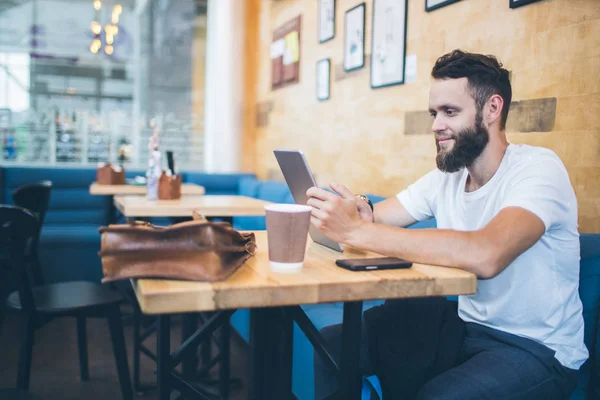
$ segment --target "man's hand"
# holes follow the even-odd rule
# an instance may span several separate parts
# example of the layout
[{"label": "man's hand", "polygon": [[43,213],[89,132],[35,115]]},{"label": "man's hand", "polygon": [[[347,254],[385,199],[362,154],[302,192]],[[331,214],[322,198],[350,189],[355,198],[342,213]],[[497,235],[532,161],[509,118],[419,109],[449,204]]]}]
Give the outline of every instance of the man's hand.
[{"label": "man's hand", "polygon": [[367,202],[363,199],[359,197],[356,197],[357,210],[361,219],[366,222],[374,222],[374,215],[373,211]]},{"label": "man's hand", "polygon": [[[364,222],[362,217],[359,213],[359,205],[356,198],[345,186],[335,183],[331,183],[329,187],[341,196],[337,196],[320,188],[314,187],[310,188],[307,192],[308,200],[307,205],[312,206],[311,221],[315,226],[333,240],[342,243],[348,242],[353,235],[358,231]],[[370,214],[370,207],[364,201],[360,200],[368,208]],[[372,221],[372,215],[369,220]]]}]

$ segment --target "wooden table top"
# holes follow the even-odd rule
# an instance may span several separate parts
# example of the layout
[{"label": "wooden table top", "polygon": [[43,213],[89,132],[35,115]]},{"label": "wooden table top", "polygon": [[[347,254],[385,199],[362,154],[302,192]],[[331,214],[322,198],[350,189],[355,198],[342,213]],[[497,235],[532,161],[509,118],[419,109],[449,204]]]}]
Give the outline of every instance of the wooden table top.
[{"label": "wooden table top", "polygon": [[115,196],[113,201],[116,208],[126,217],[191,217],[193,210],[197,210],[201,214],[207,217],[257,216],[265,216],[264,206],[271,203],[267,201],[244,196],[226,195],[205,195],[201,196],[187,195],[183,195],[179,200],[149,200],[144,196]]},{"label": "wooden table top", "polygon": [[214,283],[167,280],[138,279],[132,281],[142,310],[146,314],[177,313],[271,306],[278,306],[378,299],[440,296],[476,293],[476,276],[462,270],[418,264],[414,264],[410,269],[354,272],[337,267],[334,261],[339,258],[355,258],[376,257],[380,255],[349,248],[342,253],[331,250],[308,240],[306,256],[302,270],[296,273],[277,273],[271,271],[268,259],[267,232],[259,230],[256,234],[258,252],[226,280]]},{"label": "wooden table top", "polygon": [[[122,185],[102,185],[95,182],[90,185],[89,191],[91,195],[146,195],[146,185],[132,185],[128,184]],[[192,183],[182,183],[181,191],[182,195],[201,195],[205,194],[205,187]]]}]

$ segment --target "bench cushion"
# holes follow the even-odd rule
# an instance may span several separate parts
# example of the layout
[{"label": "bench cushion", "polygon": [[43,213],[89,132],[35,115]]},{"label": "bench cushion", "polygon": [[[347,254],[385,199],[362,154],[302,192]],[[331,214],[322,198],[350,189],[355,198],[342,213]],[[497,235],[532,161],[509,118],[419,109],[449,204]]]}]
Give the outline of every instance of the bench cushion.
[{"label": "bench cushion", "polygon": [[215,174],[196,172],[188,172],[183,175],[184,182],[195,183],[204,187],[206,191],[206,194],[225,195],[233,195],[238,194],[239,184],[239,180],[244,177],[254,177],[254,174],[245,173],[229,174]]},{"label": "bench cushion", "polygon": [[48,283],[54,283],[66,281],[83,280],[99,283],[102,277],[101,261],[98,255],[100,248],[100,234],[96,225],[84,225],[64,224],[62,225],[47,225],[43,227],[38,251],[44,277]]},{"label": "bench cushion", "polygon": [[5,169],[4,202],[12,204],[12,192],[20,186],[37,182],[48,180],[52,182],[52,188],[49,205],[45,221],[45,225],[62,224],[91,224],[102,225],[107,223],[108,219],[109,196],[92,196],[89,192],[89,186],[96,178],[96,170],[92,168],[55,168],[11,167]]}]

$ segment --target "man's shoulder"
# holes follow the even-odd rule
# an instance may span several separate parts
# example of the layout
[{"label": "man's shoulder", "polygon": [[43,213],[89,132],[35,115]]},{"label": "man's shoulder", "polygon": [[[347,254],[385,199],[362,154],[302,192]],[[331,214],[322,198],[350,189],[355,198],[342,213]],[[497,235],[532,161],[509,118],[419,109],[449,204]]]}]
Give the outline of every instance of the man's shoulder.
[{"label": "man's shoulder", "polygon": [[555,152],[550,149],[542,147],[528,145],[526,144],[510,144],[510,164],[521,164],[556,163],[564,167],[562,161]]},{"label": "man's shoulder", "polygon": [[516,145],[512,144],[510,148],[509,166],[508,170],[511,175],[533,174],[538,175],[558,174],[568,176],[566,168],[559,156],[553,151],[546,148],[521,144]]},{"label": "man's shoulder", "polygon": [[558,188],[566,193],[570,193],[573,191],[572,186],[568,172],[562,161],[555,152],[546,148],[527,145],[511,145],[511,151],[508,170],[505,177],[505,181],[510,185],[516,185],[525,184],[529,187],[537,183],[544,186]]}]

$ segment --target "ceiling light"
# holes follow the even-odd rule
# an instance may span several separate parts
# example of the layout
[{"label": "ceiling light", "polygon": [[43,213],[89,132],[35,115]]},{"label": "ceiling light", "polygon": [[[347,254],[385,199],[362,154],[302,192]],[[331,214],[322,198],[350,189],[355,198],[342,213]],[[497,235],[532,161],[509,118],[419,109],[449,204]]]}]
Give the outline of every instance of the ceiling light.
[{"label": "ceiling light", "polygon": [[102,27],[100,23],[96,21],[92,21],[91,24],[91,29],[93,34],[95,35],[99,35],[101,32],[102,31]]}]

